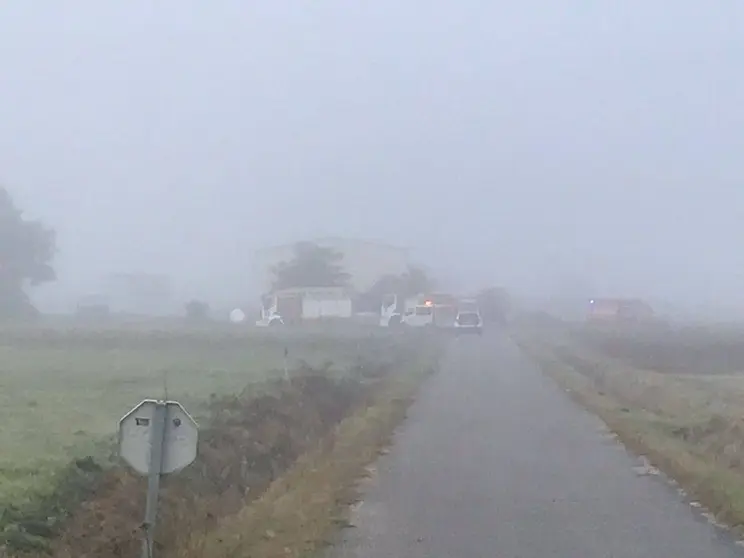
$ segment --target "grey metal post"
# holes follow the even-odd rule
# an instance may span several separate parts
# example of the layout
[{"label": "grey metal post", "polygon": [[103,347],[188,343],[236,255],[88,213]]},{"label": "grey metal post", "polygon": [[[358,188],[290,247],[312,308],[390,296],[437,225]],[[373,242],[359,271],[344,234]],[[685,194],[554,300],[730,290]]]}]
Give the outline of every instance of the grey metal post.
[{"label": "grey metal post", "polygon": [[150,456],[146,502],[145,519],[143,524],[144,536],[143,543],[142,558],[154,558],[154,533],[157,515],[159,488],[162,466],[164,433],[167,410],[167,405],[165,401],[158,401],[154,409],[150,439]]}]

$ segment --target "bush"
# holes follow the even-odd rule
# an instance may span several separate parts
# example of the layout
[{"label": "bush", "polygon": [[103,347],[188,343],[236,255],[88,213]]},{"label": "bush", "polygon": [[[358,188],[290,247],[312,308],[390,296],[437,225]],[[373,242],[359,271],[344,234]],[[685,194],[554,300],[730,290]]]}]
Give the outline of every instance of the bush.
[{"label": "bush", "polygon": [[193,300],[186,304],[186,315],[188,319],[197,320],[206,320],[209,318],[210,310],[209,304],[203,301]]}]

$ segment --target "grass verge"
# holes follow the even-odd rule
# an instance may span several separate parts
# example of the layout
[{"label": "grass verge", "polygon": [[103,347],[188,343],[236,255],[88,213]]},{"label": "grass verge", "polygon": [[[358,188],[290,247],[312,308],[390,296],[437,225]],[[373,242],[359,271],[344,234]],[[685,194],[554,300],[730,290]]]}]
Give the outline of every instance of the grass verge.
[{"label": "grass verge", "polygon": [[709,380],[703,388],[699,379],[678,377],[620,366],[609,360],[584,352],[581,348],[515,334],[515,340],[528,355],[576,401],[599,416],[631,452],[645,456],[651,464],[675,480],[691,498],[697,501],[711,513],[719,523],[727,525],[738,535],[744,534],[744,425],[739,412],[742,406],[734,407],[726,403],[727,394],[714,388]]},{"label": "grass verge", "polygon": [[250,504],[237,514],[221,522],[218,528],[206,536],[197,535],[177,554],[178,558],[248,558],[301,557],[310,556],[330,544],[339,528],[348,525],[351,504],[358,500],[357,483],[366,473],[366,466],[374,460],[388,443],[396,425],[402,421],[415,392],[426,373],[422,372],[414,375],[387,378],[365,406],[344,420],[313,450],[302,456],[288,472],[272,483],[260,499]]},{"label": "grass verge", "polygon": [[[216,330],[130,331],[24,330],[0,328],[0,418],[5,419],[0,441],[4,451],[0,459],[0,557],[50,552],[57,556],[117,556],[111,546],[124,547],[137,537],[137,523],[141,521],[143,481],[123,468],[113,452],[117,419],[142,398],[161,395],[166,376],[170,397],[180,400],[201,423],[200,460],[180,475],[164,482],[164,491],[176,495],[163,509],[188,516],[203,530],[228,511],[233,513],[244,506],[243,488],[253,497],[357,405],[356,399],[343,386],[358,385],[360,394],[386,374],[404,370],[419,353],[420,345],[401,338],[349,331],[343,338],[302,332],[273,336]],[[285,363],[294,380],[289,391],[283,380]],[[341,416],[333,410],[339,403],[347,404]],[[305,380],[320,376],[315,383],[316,389]],[[165,528],[158,530],[168,539],[169,531]],[[200,509],[194,507],[194,499],[200,499]]]}]

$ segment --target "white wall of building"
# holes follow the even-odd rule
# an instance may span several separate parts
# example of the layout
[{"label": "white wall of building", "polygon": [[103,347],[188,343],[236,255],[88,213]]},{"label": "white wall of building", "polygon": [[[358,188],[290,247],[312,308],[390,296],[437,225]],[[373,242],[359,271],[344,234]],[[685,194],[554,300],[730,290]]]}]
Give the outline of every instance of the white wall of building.
[{"label": "white wall of building", "polygon": [[349,318],[353,315],[351,299],[347,297],[335,298],[317,298],[306,295],[303,299],[303,303],[302,316],[303,320],[309,320],[325,318]]}]

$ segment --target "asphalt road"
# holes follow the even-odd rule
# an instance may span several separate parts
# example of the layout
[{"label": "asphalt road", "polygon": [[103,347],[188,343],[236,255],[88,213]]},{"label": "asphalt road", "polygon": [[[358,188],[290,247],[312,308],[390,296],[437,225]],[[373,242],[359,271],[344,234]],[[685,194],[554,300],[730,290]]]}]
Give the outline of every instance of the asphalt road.
[{"label": "asphalt road", "polygon": [[494,334],[456,340],[442,372],[425,385],[388,454],[379,460],[372,478],[363,486],[364,500],[354,512],[353,523],[330,554],[336,558],[709,558],[744,557],[744,551],[726,533],[710,524],[659,476],[640,474],[638,458],[632,457],[609,435],[601,421],[578,407],[549,379],[543,376],[506,336]]}]

